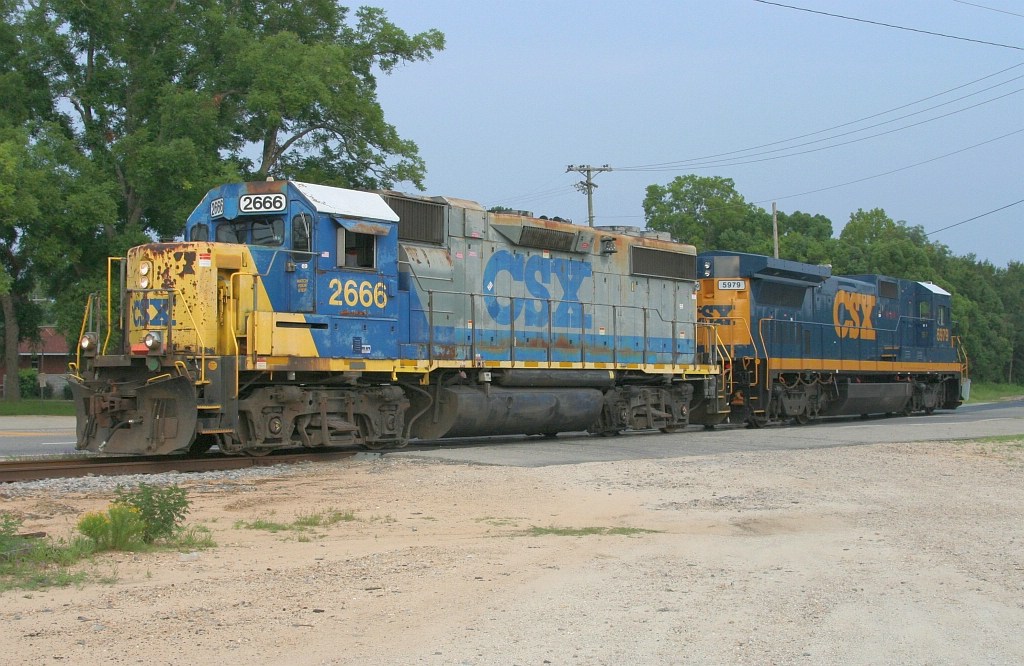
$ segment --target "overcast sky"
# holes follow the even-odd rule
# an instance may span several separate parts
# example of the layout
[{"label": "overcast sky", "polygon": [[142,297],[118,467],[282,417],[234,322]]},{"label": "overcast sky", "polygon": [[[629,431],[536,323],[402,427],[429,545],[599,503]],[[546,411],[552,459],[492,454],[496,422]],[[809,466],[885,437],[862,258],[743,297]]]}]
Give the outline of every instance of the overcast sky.
[{"label": "overcast sky", "polygon": [[[405,138],[416,142],[427,165],[426,193],[472,199],[488,207],[502,205],[587,224],[586,197],[573,187],[582,177],[565,171],[568,164],[609,165],[615,170],[595,176],[595,224],[644,226],[642,203],[646,188],[689,173],[732,178],[740,194],[769,211],[774,200],[781,211],[823,214],[832,220],[836,235],[856,209],[883,208],[891,218],[920,226],[958,255],[974,254],[999,266],[1024,259],[1024,203],[971,221],[967,220],[1024,199],[1024,2],[1016,0],[791,0],[783,4],[861,19],[854,21],[745,0],[526,0],[499,2],[476,0],[378,0],[391,20],[410,33],[436,27],[446,35],[447,48],[430,61],[407,65],[379,81],[379,96],[387,118]],[[653,171],[635,168],[676,163]],[[887,23],[914,31],[863,22]]]}]

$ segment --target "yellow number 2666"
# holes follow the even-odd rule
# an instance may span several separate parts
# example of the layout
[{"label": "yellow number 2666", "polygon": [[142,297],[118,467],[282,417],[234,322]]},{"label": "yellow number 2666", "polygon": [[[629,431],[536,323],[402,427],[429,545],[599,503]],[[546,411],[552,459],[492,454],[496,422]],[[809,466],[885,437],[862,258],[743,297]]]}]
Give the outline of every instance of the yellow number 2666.
[{"label": "yellow number 2666", "polygon": [[335,277],[329,283],[331,294],[328,304],[340,306],[355,307],[360,306],[365,308],[376,307],[381,309],[385,308],[388,302],[388,295],[384,282],[357,281],[351,279],[343,281]]}]

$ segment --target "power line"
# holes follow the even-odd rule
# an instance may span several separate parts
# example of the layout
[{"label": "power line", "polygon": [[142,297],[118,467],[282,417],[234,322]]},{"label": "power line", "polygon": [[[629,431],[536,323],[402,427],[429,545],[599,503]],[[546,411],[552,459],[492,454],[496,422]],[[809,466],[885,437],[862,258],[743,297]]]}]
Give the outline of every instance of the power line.
[{"label": "power line", "polygon": [[[777,145],[788,143],[853,125],[911,107],[975,84],[1020,67],[1024,66],[1024,62],[1018,64],[969,82],[906,104],[850,121],[828,128],[785,139],[743,149],[682,160],[633,166],[619,167],[620,170],[655,170],[654,167],[682,166],[687,164],[745,153]],[[887,121],[892,122],[949,104],[1003,85],[1022,78],[1018,76],[1006,81],[927,109]],[[886,123],[878,123],[870,127],[877,127]],[[866,127],[849,133],[871,128]]]},{"label": "power line", "polygon": [[[759,157],[784,150],[789,150],[835,138],[831,137],[798,145],[751,155],[737,159],[743,161],[720,160],[702,163],[662,168],[617,168],[621,171],[648,172],[691,170],[718,167],[730,167],[757,163],[798,156],[822,151],[840,147],[883,136],[945,118],[1012,95],[1024,91],[1024,87],[989,100],[928,119],[874,134],[850,140],[806,150],[768,157]],[[747,159],[747,157],[758,157],[758,159]]]},{"label": "power line", "polygon": [[984,9],[995,12],[1016,16],[1020,17],[1024,17],[1024,14],[1021,14],[1009,11],[964,1],[965,0],[953,0],[954,2],[979,8]]},{"label": "power line", "polygon": [[928,232],[924,235],[928,236],[959,226],[1006,209],[1019,204],[1024,203],[1024,199],[1020,199],[1020,200],[978,215],[962,221],[939,229],[934,231]]},{"label": "power line", "polygon": [[919,162],[885,172],[835,185],[789,195],[772,197],[750,202],[757,204],[809,195],[867,181],[907,170],[962,153],[972,149],[998,141],[1023,132],[1024,127],[1015,131],[969,146]]},{"label": "power line", "polygon": [[1024,51],[1024,47],[980,40],[896,25],[882,22],[852,17],[778,3],[767,0],[753,0],[758,3],[769,5],[842,19],[924,34],[943,37],[958,40]]}]

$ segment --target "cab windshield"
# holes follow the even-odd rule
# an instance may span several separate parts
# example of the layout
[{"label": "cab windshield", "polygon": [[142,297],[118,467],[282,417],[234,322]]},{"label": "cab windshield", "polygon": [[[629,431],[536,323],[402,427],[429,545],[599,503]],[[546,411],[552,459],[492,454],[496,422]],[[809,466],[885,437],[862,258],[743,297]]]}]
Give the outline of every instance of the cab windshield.
[{"label": "cab windshield", "polygon": [[284,240],[284,218],[279,216],[251,217],[242,218],[231,221],[221,221],[216,228],[216,242],[247,244],[266,246],[280,246]]}]

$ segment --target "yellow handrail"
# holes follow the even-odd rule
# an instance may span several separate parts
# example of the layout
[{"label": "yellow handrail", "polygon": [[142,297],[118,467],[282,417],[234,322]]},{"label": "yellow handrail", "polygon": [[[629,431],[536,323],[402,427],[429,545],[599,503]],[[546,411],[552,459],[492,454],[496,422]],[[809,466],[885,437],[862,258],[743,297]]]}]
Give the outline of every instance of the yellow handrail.
[{"label": "yellow handrail", "polygon": [[121,257],[108,257],[107,274],[107,332],[102,349],[102,354],[106,354],[109,341],[112,331],[112,324],[111,320],[112,314],[112,266],[114,262],[120,262],[125,259]]},{"label": "yellow handrail", "polygon": [[79,377],[78,370],[81,366],[81,341],[85,334],[93,301],[96,296],[95,294],[88,294],[79,337],[76,343],[76,358],[74,372],[74,377]]}]

